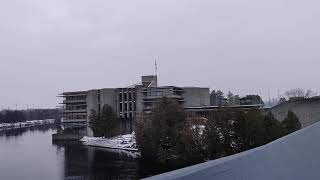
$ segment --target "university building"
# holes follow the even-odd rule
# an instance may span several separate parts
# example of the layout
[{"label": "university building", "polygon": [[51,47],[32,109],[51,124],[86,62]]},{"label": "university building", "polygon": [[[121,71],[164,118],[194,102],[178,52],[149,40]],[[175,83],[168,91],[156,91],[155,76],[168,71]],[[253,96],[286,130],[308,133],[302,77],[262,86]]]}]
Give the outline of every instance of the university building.
[{"label": "university building", "polygon": [[182,106],[186,109],[195,108],[206,107],[210,105],[210,97],[209,88],[195,87],[160,86],[158,86],[157,76],[152,75],[150,76],[142,76],[141,83],[131,86],[123,88],[111,88],[95,89],[86,91],[64,92],[59,96],[64,98],[62,103],[64,111],[63,115],[62,122],[68,124],[88,124],[90,114],[92,110],[100,111],[104,105],[109,104],[117,114],[119,118],[126,119],[133,119],[143,112],[147,112],[151,110],[154,105],[162,98],[165,97],[176,100]]}]

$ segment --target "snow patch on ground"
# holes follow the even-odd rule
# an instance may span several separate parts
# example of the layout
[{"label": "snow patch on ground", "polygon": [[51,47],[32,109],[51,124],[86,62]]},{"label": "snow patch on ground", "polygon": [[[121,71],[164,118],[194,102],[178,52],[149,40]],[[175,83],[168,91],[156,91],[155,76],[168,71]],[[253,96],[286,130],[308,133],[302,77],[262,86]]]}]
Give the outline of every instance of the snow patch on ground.
[{"label": "snow patch on ground", "polygon": [[139,151],[136,144],[135,134],[134,132],[131,134],[122,135],[110,138],[96,137],[86,137],[88,136],[83,137],[80,141],[85,145],[89,146],[106,148],[124,151],[128,152],[137,157],[140,155]]}]

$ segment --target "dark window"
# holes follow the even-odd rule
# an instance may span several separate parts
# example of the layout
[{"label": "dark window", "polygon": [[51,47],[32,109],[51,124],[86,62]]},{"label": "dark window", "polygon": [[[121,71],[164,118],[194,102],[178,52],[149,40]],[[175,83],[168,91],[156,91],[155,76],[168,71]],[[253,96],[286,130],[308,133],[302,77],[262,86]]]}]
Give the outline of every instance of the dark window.
[{"label": "dark window", "polygon": [[124,111],[123,110],[122,103],[119,104],[120,108],[120,112]]},{"label": "dark window", "polygon": [[119,93],[119,100],[121,103],[122,99],[122,93]]}]

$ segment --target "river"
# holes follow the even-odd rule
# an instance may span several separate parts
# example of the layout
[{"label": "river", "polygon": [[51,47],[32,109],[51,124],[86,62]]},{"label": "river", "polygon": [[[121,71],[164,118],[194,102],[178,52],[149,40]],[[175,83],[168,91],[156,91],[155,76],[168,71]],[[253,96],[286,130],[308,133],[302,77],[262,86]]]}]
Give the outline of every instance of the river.
[{"label": "river", "polygon": [[45,125],[45,126],[11,130],[0,132],[0,180],[96,180],[119,179],[136,179],[160,173],[157,169],[149,165],[140,162],[129,155],[115,151],[101,148],[96,148],[84,146],[79,143],[60,143],[56,144],[52,142],[52,134],[56,133],[57,129],[56,125]]}]

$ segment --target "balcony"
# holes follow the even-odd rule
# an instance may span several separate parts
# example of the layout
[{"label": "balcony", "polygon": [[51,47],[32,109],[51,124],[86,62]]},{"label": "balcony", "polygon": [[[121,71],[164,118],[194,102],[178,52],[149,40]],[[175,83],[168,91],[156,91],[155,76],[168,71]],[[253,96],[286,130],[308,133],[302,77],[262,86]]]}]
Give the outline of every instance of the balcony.
[{"label": "balcony", "polygon": [[86,123],[87,121],[87,119],[70,119],[62,118],[61,121],[63,123]]},{"label": "balcony", "polygon": [[183,99],[182,96],[178,95],[174,95],[172,94],[170,95],[161,95],[147,96],[144,97],[144,100],[159,99],[163,98],[164,97],[175,99]]},{"label": "balcony", "polygon": [[77,99],[75,100],[64,100],[62,104],[68,104],[81,103],[86,103],[86,99]]},{"label": "balcony", "polygon": [[87,112],[87,109],[64,109],[63,112],[66,113],[78,113]]}]

